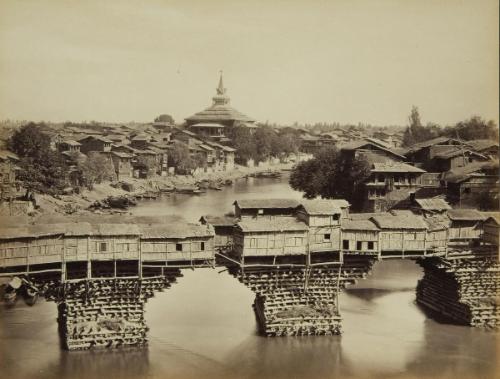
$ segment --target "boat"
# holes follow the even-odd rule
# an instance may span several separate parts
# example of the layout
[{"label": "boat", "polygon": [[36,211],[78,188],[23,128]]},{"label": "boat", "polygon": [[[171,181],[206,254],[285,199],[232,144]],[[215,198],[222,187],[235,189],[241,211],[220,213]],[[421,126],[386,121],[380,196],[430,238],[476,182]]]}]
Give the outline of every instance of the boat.
[{"label": "boat", "polygon": [[193,185],[187,185],[185,186],[179,186],[175,187],[175,192],[182,194],[200,194],[204,192],[198,187]]}]

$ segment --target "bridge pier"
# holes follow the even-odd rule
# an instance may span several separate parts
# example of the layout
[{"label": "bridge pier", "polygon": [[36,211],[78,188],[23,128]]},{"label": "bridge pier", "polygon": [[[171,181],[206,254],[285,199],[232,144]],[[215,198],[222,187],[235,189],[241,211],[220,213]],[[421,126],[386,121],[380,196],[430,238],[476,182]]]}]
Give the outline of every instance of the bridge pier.
[{"label": "bridge pier", "polygon": [[417,303],[423,307],[455,323],[473,326],[498,328],[500,324],[499,292],[500,288],[500,264],[496,258],[461,254],[455,256],[451,254],[446,258],[431,258],[419,259],[418,263],[424,268],[424,276],[418,283],[416,294]]},{"label": "bridge pier", "polygon": [[144,316],[146,300],[154,296],[154,292],[170,286],[181,274],[179,269],[169,269],[164,276],[160,276],[141,278],[97,278],[72,280],[50,286],[45,293],[47,299],[55,301],[58,307],[58,326],[62,347],[69,350],[89,349],[103,347],[108,348],[122,346],[143,346],[147,344],[147,327]]},{"label": "bridge pier", "polygon": [[358,279],[366,277],[375,260],[369,257],[347,256],[342,263],[320,265],[302,265],[287,264],[265,265],[252,264],[244,267],[231,267],[230,272],[240,281],[257,294],[253,305],[257,318],[261,334],[269,336],[326,335],[341,334],[341,318],[338,305],[338,294],[346,285],[355,283]]}]

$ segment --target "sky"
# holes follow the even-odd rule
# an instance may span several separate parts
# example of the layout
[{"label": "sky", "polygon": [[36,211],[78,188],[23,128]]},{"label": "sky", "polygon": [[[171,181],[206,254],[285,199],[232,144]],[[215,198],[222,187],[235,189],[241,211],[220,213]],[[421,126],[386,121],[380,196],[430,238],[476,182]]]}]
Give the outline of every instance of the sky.
[{"label": "sky", "polygon": [[34,0],[0,0],[0,119],[67,121],[149,122],[162,113],[171,114],[178,122],[210,105],[218,80],[219,71],[223,69],[225,86],[234,108],[262,122],[299,123],[332,122],[381,125],[405,125],[412,106],[418,106],[423,121],[447,125],[477,115],[498,122],[499,102],[499,8],[498,0],[344,0],[202,1]]}]

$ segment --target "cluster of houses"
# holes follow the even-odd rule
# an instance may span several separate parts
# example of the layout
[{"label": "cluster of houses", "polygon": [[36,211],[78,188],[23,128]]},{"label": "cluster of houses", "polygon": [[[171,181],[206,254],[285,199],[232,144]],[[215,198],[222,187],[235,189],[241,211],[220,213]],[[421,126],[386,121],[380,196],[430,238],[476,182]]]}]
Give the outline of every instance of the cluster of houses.
[{"label": "cluster of houses", "polygon": [[395,148],[376,138],[368,137],[337,146],[343,155],[351,158],[364,157],[370,165],[370,175],[365,183],[365,189],[363,210],[367,212],[377,212],[395,209],[407,209],[412,200],[420,198],[440,197],[445,199],[451,204],[458,207],[479,207],[480,197],[485,195],[498,202],[499,174],[499,146],[498,141],[483,140],[463,141],[447,137],[440,137],[416,144],[407,149]]}]

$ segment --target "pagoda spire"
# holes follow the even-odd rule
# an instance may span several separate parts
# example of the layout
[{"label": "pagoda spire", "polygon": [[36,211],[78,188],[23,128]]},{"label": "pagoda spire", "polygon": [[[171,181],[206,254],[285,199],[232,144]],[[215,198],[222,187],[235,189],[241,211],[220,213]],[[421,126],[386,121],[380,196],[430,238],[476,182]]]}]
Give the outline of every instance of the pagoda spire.
[{"label": "pagoda spire", "polygon": [[229,104],[230,99],[229,98],[226,94],[226,88],[224,88],[222,70],[220,72],[220,76],[218,86],[216,89],[216,95],[212,98],[213,100],[213,105],[225,105]]},{"label": "pagoda spire", "polygon": [[224,71],[220,70],[220,77],[218,86],[216,90],[217,91],[217,95],[225,95],[226,91],[223,84],[223,72]]}]

